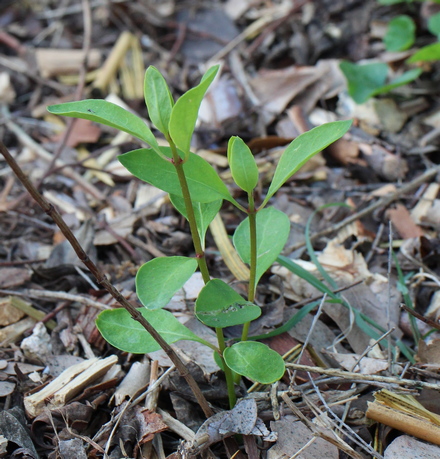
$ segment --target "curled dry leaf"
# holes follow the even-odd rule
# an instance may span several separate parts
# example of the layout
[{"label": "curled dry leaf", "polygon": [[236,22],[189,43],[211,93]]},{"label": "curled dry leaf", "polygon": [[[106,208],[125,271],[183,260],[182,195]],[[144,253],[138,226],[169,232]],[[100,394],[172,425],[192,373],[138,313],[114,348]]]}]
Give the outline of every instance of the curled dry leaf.
[{"label": "curled dry leaf", "polygon": [[235,434],[250,435],[254,435],[262,437],[266,441],[276,441],[277,437],[275,433],[268,430],[262,420],[257,417],[257,406],[254,399],[241,399],[232,410],[220,412],[216,414],[203,423],[197,432],[193,440],[182,445],[180,452],[183,458],[196,456],[206,449],[211,445]]}]

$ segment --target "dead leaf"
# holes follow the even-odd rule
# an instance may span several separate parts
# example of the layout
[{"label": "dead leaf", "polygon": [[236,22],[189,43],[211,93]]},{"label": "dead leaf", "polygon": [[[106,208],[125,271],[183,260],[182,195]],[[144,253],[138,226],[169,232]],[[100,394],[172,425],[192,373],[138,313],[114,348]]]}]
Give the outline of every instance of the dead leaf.
[{"label": "dead leaf", "polygon": [[297,458],[306,459],[337,459],[339,456],[338,448],[334,445],[332,445],[322,438],[315,437],[312,431],[301,422],[284,419],[283,420],[271,422],[271,429],[278,434],[278,439],[275,445],[269,449],[267,459],[278,459],[284,457],[290,457],[296,454],[302,448],[311,442],[301,453]]},{"label": "dead leaf", "polygon": [[276,434],[268,430],[265,426],[262,420],[257,417],[257,407],[255,399],[250,398],[240,400],[232,410],[220,412],[206,420],[199,429],[191,442],[186,442],[183,446],[183,451],[190,457],[199,454],[211,445],[235,434],[250,435],[254,435],[262,437],[266,441],[276,441]]},{"label": "dead leaf", "polygon": [[142,419],[140,418],[141,422],[141,426],[139,434],[140,439],[139,440],[140,444],[143,444],[153,439],[155,434],[163,431],[168,429],[168,426],[163,422],[162,418],[159,414],[154,412],[150,412],[150,411],[146,409],[141,412]]},{"label": "dead leaf", "polygon": [[250,83],[263,108],[267,113],[267,121],[271,120],[275,116],[281,113],[293,98],[310,85],[321,77],[324,73],[324,69],[318,69],[314,67],[305,67],[291,66],[283,69],[275,70],[261,70],[256,77],[251,80]]},{"label": "dead leaf", "polygon": [[384,453],[384,459],[413,459],[417,458],[430,459],[436,459],[440,457],[440,447],[432,444],[427,444],[407,435],[401,435],[391,442],[391,443],[386,449]]},{"label": "dead leaf", "polygon": [[402,239],[406,239],[419,237],[424,236],[424,232],[414,221],[410,213],[404,205],[397,203],[394,208],[390,208],[386,211],[386,215],[391,221],[394,227],[399,234]]},{"label": "dead leaf", "polygon": [[431,343],[427,344],[422,340],[419,341],[418,347],[417,358],[421,363],[425,364],[436,365],[440,365],[440,339],[434,339]]},{"label": "dead leaf", "polygon": [[[96,143],[98,140],[102,132],[101,128],[95,123],[89,120],[81,119],[76,119],[72,129],[67,139],[66,145],[71,147],[75,147],[79,144],[84,143]],[[58,135],[51,137],[51,141],[55,142],[59,142],[64,137],[65,133],[61,131]]]}]

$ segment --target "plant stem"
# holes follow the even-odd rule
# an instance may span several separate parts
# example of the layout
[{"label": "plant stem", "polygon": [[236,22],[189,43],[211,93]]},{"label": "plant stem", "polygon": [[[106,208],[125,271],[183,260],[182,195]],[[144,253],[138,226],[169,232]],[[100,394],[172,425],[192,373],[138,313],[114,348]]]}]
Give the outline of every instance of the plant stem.
[{"label": "plant stem", "polygon": [[[254,198],[252,193],[248,193],[248,198],[249,208],[248,213],[249,221],[250,243],[250,273],[248,289],[248,301],[254,302],[255,298],[256,280],[257,252],[257,241],[256,218],[256,214],[257,212],[255,208]],[[241,341],[246,341],[248,337],[250,322],[246,322],[243,326]]]},{"label": "plant stem", "polygon": [[233,375],[231,369],[227,366],[223,356],[224,351],[226,347],[222,328],[215,328],[216,333],[218,342],[225,375],[227,386],[228,395],[230,407],[231,409],[235,406],[236,400],[234,385],[234,380]]},{"label": "plant stem", "polygon": [[210,279],[209,271],[206,262],[205,254],[203,249],[198,231],[190,193],[183,166],[183,160],[179,155],[176,147],[174,143],[171,139],[168,139],[171,149],[173,157],[173,163],[176,169],[184,200],[191,234],[198,264],[205,285]]},{"label": "plant stem", "polygon": [[[179,155],[176,146],[172,140],[168,138],[173,157],[173,162],[176,169],[184,200],[191,234],[198,263],[199,268],[205,285],[210,281],[210,276],[206,261],[205,253],[202,247],[200,236],[198,232],[191,196],[183,167],[184,161]],[[221,357],[223,364],[227,386],[229,402],[232,409],[235,405],[236,401],[233,376],[231,371],[224,361],[223,354],[226,347],[222,328],[216,328],[216,333]]]}]

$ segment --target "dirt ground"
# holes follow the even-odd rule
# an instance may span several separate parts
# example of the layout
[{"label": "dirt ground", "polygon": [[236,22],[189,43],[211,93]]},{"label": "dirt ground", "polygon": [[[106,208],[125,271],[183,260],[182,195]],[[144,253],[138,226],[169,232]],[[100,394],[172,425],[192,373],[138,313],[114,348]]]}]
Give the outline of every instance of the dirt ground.
[{"label": "dirt ground", "polygon": [[[229,457],[274,459],[440,457],[439,335],[440,291],[439,103],[440,57],[412,65],[406,60],[418,49],[437,41],[430,31],[430,18],[440,10],[436,2],[410,2],[386,5],[375,0],[191,0],[62,0],[0,1],[0,257],[0,458],[144,458]],[[91,121],[55,116],[46,111],[48,105],[84,99],[107,99],[148,120],[143,91],[145,69],[152,64],[163,74],[175,99],[199,82],[206,69],[220,63],[220,73],[201,106],[191,149],[214,167],[238,203],[246,203],[246,193],[233,183],[226,158],[228,138],[240,135],[254,154],[260,175],[255,200],[262,203],[281,154],[293,139],[317,125],[338,120],[354,120],[347,134],[306,163],[273,197],[269,204],[287,214],[292,228],[282,256],[261,278],[254,301],[263,311],[249,331],[285,358],[287,370],[281,381],[267,386],[243,378],[235,390],[241,401],[229,411],[227,387],[210,349],[192,341],[179,341],[172,346],[198,385],[214,416],[208,417],[164,350],[139,355],[121,351],[104,341],[94,322],[101,310],[122,307],[78,257],[51,216],[34,201],[6,158],[10,155],[48,204],[56,208],[90,259],[127,301],[140,308],[134,281],[138,267],[155,258],[167,256],[195,257],[189,226],[162,191],[133,177],[117,160],[118,155],[144,146],[137,138]],[[245,296],[248,267],[228,255],[229,240],[242,218],[231,204],[225,202],[207,234],[205,253],[211,276],[223,280]],[[391,80],[414,68],[420,69],[420,76],[410,83],[356,104],[339,65],[343,61],[358,63],[386,62]],[[197,271],[165,308],[193,332],[215,343],[215,332],[194,318],[194,302],[204,283]],[[404,14],[417,24],[414,45],[403,51],[388,51],[383,43],[389,22]],[[239,326],[224,330],[228,341],[240,335]]]}]

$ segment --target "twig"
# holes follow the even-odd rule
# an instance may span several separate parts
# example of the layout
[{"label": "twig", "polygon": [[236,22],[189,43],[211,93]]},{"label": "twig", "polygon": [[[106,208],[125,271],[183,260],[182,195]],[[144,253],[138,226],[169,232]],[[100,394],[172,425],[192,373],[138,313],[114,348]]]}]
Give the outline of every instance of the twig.
[{"label": "twig", "polygon": [[32,298],[40,298],[42,299],[59,301],[62,300],[72,302],[76,302],[82,304],[86,306],[93,307],[103,310],[104,309],[110,309],[112,308],[102,303],[80,295],[74,294],[70,294],[66,292],[57,292],[45,290],[30,289],[26,289],[18,291],[0,289],[0,294],[6,295],[10,295],[21,296]]},{"label": "twig", "polygon": [[176,367],[181,375],[186,381],[193,392],[195,397],[206,416],[211,417],[213,413],[208,403],[196,382],[184,364],[171,347],[156,330],[142,315],[109,281],[106,276],[102,274],[83,249],[78,241],[59,213],[38,191],[29,180],[3,143],[0,140],[0,151],[5,158],[8,164],[17,176],[20,181],[40,207],[52,218],[71,245],[78,257],[96,278],[97,282],[105,288],[118,303],[119,303],[129,312],[133,319],[140,323],[161,347]]},{"label": "twig", "polygon": [[438,330],[440,330],[440,325],[438,322],[423,316],[417,312],[406,305],[402,303],[400,307],[413,316],[432,327]]},{"label": "twig", "polygon": [[313,373],[323,374],[353,381],[364,381],[368,382],[370,381],[403,386],[407,386],[418,389],[425,388],[440,391],[440,385],[406,379],[402,379],[390,377],[374,375],[368,375],[355,373],[342,370],[318,367],[298,364],[290,363],[286,363],[286,367]]},{"label": "twig", "polygon": [[[396,200],[401,196],[411,191],[419,186],[423,183],[435,177],[440,171],[440,167],[438,166],[430,169],[399,189],[392,193],[379,199],[379,200],[362,210],[348,217],[340,222],[329,227],[310,236],[310,240],[313,241],[327,235],[337,231],[361,218],[362,218],[379,208],[384,207]],[[303,241],[287,248],[287,250],[292,252],[305,246],[306,242]]]},{"label": "twig", "polygon": [[[324,304],[326,300],[327,296],[326,292],[323,296],[321,301],[317,312],[314,317],[311,325],[298,357],[296,360],[300,363],[303,355],[308,345],[316,325],[319,318],[320,318]],[[297,370],[294,370],[293,377],[292,375],[291,381],[295,381],[297,372]]]}]

